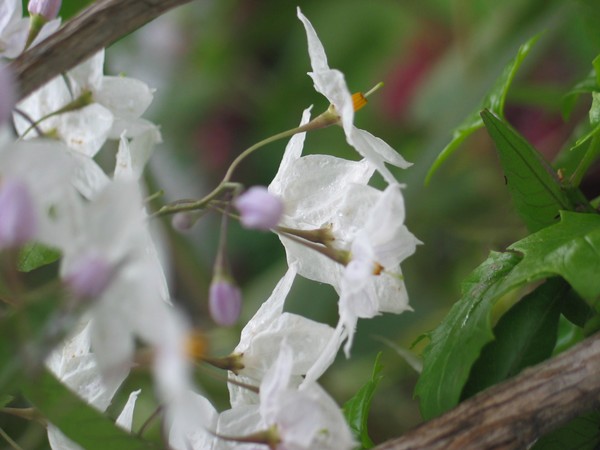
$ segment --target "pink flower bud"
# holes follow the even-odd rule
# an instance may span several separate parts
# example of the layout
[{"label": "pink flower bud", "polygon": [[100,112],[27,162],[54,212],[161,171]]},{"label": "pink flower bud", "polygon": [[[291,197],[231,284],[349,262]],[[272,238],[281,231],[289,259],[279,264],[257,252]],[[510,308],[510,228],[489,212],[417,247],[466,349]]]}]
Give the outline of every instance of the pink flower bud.
[{"label": "pink flower bud", "polygon": [[9,118],[12,110],[15,104],[15,87],[12,73],[7,66],[0,63],[0,125],[4,124]]},{"label": "pink flower bud", "polygon": [[268,192],[267,188],[260,186],[254,186],[247,190],[246,192],[235,199],[234,205],[240,213],[240,220],[243,226],[247,228],[263,230],[268,230],[275,227],[279,222],[283,213],[283,204],[279,198]]},{"label": "pink flower bud", "polygon": [[37,220],[34,202],[28,187],[25,183],[19,180],[8,178],[0,181],[0,248],[14,247],[19,246],[32,239],[37,231]]},{"label": "pink flower bud", "polygon": [[76,297],[81,298],[95,298],[102,294],[109,284],[112,278],[114,272],[112,266],[101,256],[92,252],[82,256],[73,266],[73,270],[64,278],[67,285]]},{"label": "pink flower bud", "polygon": [[209,311],[211,316],[216,323],[223,326],[231,326],[235,324],[240,316],[241,308],[241,290],[233,283],[221,278],[211,283],[209,290]]},{"label": "pink flower bud", "polygon": [[191,213],[187,212],[179,212],[174,214],[171,220],[171,223],[174,229],[178,231],[183,232],[187,231],[191,229],[195,223],[194,218]]},{"label": "pink flower bud", "polygon": [[49,21],[55,19],[57,16],[61,6],[61,0],[30,0],[28,4],[28,10],[31,15],[37,15],[41,16],[44,20]]}]

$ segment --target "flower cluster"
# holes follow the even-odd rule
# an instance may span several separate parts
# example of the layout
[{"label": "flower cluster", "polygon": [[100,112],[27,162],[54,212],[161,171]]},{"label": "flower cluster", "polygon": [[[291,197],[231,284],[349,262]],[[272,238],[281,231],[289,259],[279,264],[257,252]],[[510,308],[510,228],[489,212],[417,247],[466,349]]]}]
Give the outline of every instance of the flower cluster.
[{"label": "flower cluster", "polygon": [[[45,365],[64,383],[95,408],[104,411],[135,364],[150,365],[154,373],[157,396],[163,407],[165,434],[174,450],[246,448],[295,449],[352,449],[356,443],[338,406],[317,382],[342,348],[349,357],[358,319],[410,310],[399,263],[413,253],[419,242],[405,227],[402,188],[386,164],[404,168],[410,165],[386,143],[354,125],[354,113],[367,101],[364,94],[351,95],[342,73],[329,67],[322,44],[308,19],[297,10],[306,31],[315,89],[326,97],[332,106],[311,121],[311,107],[304,111],[299,128],[293,129],[278,171],[269,188],[253,187],[241,194],[241,186],[229,179],[240,158],[236,160],[217,189],[197,202],[181,201],[157,212],[177,213],[173,223],[180,229],[190,229],[204,209],[223,213],[222,231],[214,278],[208,294],[210,315],[221,326],[235,325],[241,310],[241,293],[230,273],[225,256],[227,220],[238,218],[244,227],[277,233],[285,247],[289,269],[265,302],[243,329],[239,343],[227,358],[212,358],[201,352],[190,351],[191,332],[181,312],[173,305],[154,235],[139,179],[155,145],[162,139],[156,125],[141,117],[152,101],[153,91],[143,81],[104,75],[104,49],[14,105],[15,89],[11,76],[0,66],[0,249],[13,256],[32,244],[60,253],[61,292],[66,320],[62,335],[44,355]],[[6,0],[0,6],[0,57],[14,57],[57,28],[60,1],[30,1],[33,25],[21,17],[21,1]],[[297,275],[333,286],[339,296],[339,323],[334,327],[285,311],[285,301]],[[227,370],[231,408],[219,413],[190,381],[192,356]],[[331,125],[341,125],[346,140],[364,159],[352,161],[325,155],[302,156],[305,132]],[[95,160],[111,139],[118,148],[113,166],[106,172]],[[47,427],[50,444],[54,449],[79,448],[51,424]],[[134,392],[116,423],[129,430],[138,392]],[[376,170],[388,184],[383,191],[368,184]],[[140,344],[150,350],[150,359],[140,358]]]}]

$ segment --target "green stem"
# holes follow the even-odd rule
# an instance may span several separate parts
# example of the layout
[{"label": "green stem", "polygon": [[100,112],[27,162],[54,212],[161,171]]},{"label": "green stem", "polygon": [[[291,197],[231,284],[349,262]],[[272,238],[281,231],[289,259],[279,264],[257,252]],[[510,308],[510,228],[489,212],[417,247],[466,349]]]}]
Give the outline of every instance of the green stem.
[{"label": "green stem", "polygon": [[240,188],[239,183],[221,182],[214,190],[204,197],[198,200],[180,200],[164,206],[154,213],[152,217],[158,217],[171,214],[178,212],[199,210],[207,207],[209,203],[222,193],[228,190],[236,190]]},{"label": "green stem", "polygon": [[24,450],[1,428],[0,429],[0,436],[2,436],[9,444],[13,449],[18,450]]},{"label": "green stem", "polygon": [[585,154],[570,179],[571,185],[575,187],[579,186],[589,168],[596,160],[600,155],[600,136],[597,134],[592,137],[588,148]]},{"label": "green stem", "polygon": [[31,130],[35,128],[43,121],[49,118],[60,114],[77,110],[81,109],[93,103],[93,96],[90,91],[86,91],[77,98],[59,109],[44,116],[39,119],[33,124],[21,135],[20,139],[23,139]]},{"label": "green stem", "polygon": [[312,122],[308,124],[298,127],[276,134],[253,145],[242,152],[232,163],[226,173],[221,183],[225,183],[229,181],[234,171],[241,162],[255,151],[264,146],[275,141],[293,136],[298,133],[314,129]]}]

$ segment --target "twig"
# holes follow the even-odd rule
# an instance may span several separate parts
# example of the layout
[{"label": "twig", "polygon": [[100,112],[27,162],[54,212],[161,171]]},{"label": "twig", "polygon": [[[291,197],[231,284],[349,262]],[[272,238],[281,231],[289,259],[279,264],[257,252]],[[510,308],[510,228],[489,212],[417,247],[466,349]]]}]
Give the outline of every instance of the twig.
[{"label": "twig", "polygon": [[62,28],[42,42],[21,55],[10,64],[20,87],[19,100],[24,98],[50,80],[80,63],[101,49],[108,46],[124,36],[176,6],[190,2],[192,0],[99,0],[83,11],[76,17],[66,23]]},{"label": "twig", "polygon": [[485,391],[464,402],[445,414],[421,425],[403,436],[378,445],[374,450],[393,450],[442,449],[446,450],[525,449],[535,440],[566,423],[570,420],[600,405],[600,332],[557,357],[526,370],[517,376]]}]

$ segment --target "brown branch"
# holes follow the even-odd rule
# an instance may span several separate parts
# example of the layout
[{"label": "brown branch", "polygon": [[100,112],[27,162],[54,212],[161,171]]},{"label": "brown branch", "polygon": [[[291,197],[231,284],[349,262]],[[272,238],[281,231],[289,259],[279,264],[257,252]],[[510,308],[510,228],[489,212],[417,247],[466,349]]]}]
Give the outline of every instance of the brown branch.
[{"label": "brown branch", "polygon": [[99,0],[83,11],[76,17],[69,21],[55,33],[42,42],[21,55],[10,64],[20,87],[19,101],[50,80],[60,74],[72,68],[105,47],[176,6],[190,2],[192,0]]},{"label": "brown branch", "polygon": [[524,449],[536,439],[566,423],[570,420],[600,405],[600,332],[559,356],[526,370],[517,376],[485,391],[464,402],[445,414],[421,425],[403,436],[378,445],[374,450],[437,449],[451,450]]}]

